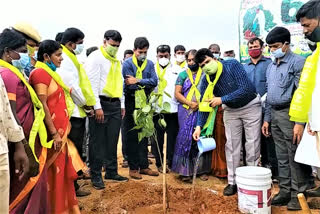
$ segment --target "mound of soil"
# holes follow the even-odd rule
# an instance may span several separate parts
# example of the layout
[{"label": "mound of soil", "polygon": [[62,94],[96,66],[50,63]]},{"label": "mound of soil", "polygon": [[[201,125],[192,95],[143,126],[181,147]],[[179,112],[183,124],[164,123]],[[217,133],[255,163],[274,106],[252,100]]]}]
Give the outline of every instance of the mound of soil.
[{"label": "mound of soil", "polygon": [[[147,183],[130,181],[127,183],[116,184],[106,188],[106,189],[101,192],[100,196],[91,199],[91,201],[86,201],[84,208],[81,212],[85,214],[88,213],[100,214],[104,213],[117,214],[128,214],[163,213],[162,206],[162,185]],[[208,213],[223,214],[239,213],[237,205],[237,196],[225,197],[219,193],[214,193],[207,189],[196,188],[195,193],[191,199],[191,187],[183,188],[168,186],[168,196],[169,206],[168,213],[173,214],[183,213],[186,214],[210,214]]]}]

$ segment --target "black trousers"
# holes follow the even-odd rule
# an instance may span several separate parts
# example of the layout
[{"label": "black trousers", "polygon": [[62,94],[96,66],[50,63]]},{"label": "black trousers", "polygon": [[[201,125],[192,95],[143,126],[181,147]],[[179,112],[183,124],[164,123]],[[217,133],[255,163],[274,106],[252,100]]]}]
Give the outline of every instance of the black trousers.
[{"label": "black trousers", "polygon": [[124,122],[125,124],[125,120],[123,118],[121,125],[121,130],[122,146],[122,153],[124,160],[128,161],[126,160],[128,160],[127,151],[127,138],[125,128]]},{"label": "black trousers", "polygon": [[103,123],[98,123],[92,116],[89,121],[90,130],[89,149],[89,158],[91,173],[92,178],[96,177],[101,176],[101,169],[104,164],[106,168],[106,175],[111,176],[116,175],[118,170],[117,165],[117,147],[120,130],[121,122],[121,110],[120,101],[108,101],[101,99],[100,101],[104,115],[104,119]]},{"label": "black trousers", "polygon": [[158,122],[160,115],[158,115],[154,116],[154,121],[159,148],[159,152],[155,141],[153,141],[152,145],[154,153],[156,160],[156,166],[159,167],[161,166],[161,160],[163,160],[163,154],[164,136],[166,132],[167,134],[167,164],[170,168],[171,166],[175,147],[176,139],[179,129],[178,118],[178,114],[176,113],[170,113],[166,114],[161,114],[163,115],[167,125],[165,128],[161,127]]},{"label": "black trousers", "polygon": [[125,99],[125,103],[126,115],[124,119],[124,128],[125,132],[124,132],[127,138],[126,143],[127,141],[127,146],[126,150],[128,157],[128,162],[130,170],[134,170],[145,169],[149,167],[148,158],[148,150],[147,146],[148,142],[146,137],[140,143],[138,140],[138,130],[132,130],[132,129],[135,125],[133,117],[133,113],[135,109],[135,103],[134,96],[126,96]]},{"label": "black trousers", "polygon": [[83,118],[71,117],[70,121],[71,123],[71,130],[68,136],[68,137],[74,144],[75,145],[82,160],[82,161],[86,162],[85,161],[83,154],[83,147],[85,131],[86,127],[85,129],[86,118]]}]

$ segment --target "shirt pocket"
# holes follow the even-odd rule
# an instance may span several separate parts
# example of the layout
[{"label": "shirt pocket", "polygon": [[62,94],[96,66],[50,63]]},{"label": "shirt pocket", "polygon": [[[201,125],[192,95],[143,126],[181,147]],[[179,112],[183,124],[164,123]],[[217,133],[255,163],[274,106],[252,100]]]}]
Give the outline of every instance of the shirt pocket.
[{"label": "shirt pocket", "polygon": [[294,76],[294,74],[293,65],[292,65],[284,67],[284,68],[279,71],[278,80],[278,86],[281,88],[288,88],[291,84],[293,80]]}]

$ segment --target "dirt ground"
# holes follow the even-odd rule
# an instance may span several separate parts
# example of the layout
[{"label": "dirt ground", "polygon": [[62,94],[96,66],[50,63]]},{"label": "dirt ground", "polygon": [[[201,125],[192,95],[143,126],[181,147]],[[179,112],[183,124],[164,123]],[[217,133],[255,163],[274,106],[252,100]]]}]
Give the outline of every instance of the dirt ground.
[{"label": "dirt ground", "polygon": [[[86,197],[78,198],[81,211],[81,213],[86,214],[154,214],[163,213],[162,208],[162,188],[163,174],[157,177],[143,176],[143,180],[135,180],[131,179],[125,183],[113,183],[105,181],[106,187],[104,190],[95,190],[91,185],[90,180],[82,180],[79,182],[85,189],[89,190],[93,193]],[[223,196],[222,192],[228,181],[210,176],[208,181],[202,181],[197,177],[194,197],[191,197],[191,189],[192,185],[184,183],[178,179],[178,174],[170,173],[166,175],[168,187],[168,196],[169,206],[168,213],[173,214],[216,214],[240,213],[238,210],[237,196],[227,197]],[[129,177],[128,170],[121,167],[122,157],[121,152],[121,145],[119,142],[118,154],[119,174],[123,176]],[[286,207],[272,207],[272,214],[301,214],[304,212],[291,212],[287,211]],[[320,204],[316,199],[309,199],[310,204]],[[279,190],[276,185],[273,190],[273,195]],[[320,213],[320,210],[312,210],[312,213]],[[149,166],[155,170],[155,163]],[[154,162],[156,160],[150,159]]]}]

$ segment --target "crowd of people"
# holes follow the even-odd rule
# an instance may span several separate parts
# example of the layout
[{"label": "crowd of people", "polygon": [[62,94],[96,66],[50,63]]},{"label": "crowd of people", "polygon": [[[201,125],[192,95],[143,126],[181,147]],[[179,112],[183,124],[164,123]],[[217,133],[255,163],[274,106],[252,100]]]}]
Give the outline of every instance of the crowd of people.
[{"label": "crowd of people", "polygon": [[[290,51],[291,35],[286,28],[278,26],[270,31],[264,41],[260,38],[254,37],[248,41],[249,62],[243,65],[235,59],[235,50],[225,50],[221,56],[220,46],[214,43],[207,48],[186,50],[183,45],[175,45],[173,58],[170,45],[159,45],[156,50],[157,58],[155,63],[147,58],[149,43],[146,37],[135,38],[133,50],[125,50],[123,61],[116,58],[122,39],[120,32],[113,30],[106,30],[101,45],[86,49],[87,57],[83,64],[77,56],[83,52],[85,34],[77,28],[69,28],[57,34],[55,39],[42,41],[38,31],[26,23],[18,23],[11,28],[4,29],[0,36],[0,197],[0,213],[80,213],[77,197],[88,196],[90,192],[81,188],[77,182],[79,178],[91,179],[92,186],[99,190],[105,188],[104,179],[119,182],[127,182],[128,178],[118,174],[117,150],[120,133],[122,138],[123,168],[128,167],[130,179],[142,179],[142,175],[157,176],[165,171],[176,173],[183,182],[190,183],[195,170],[198,153],[197,141],[202,137],[215,137],[216,149],[202,154],[196,172],[201,180],[207,181],[210,174],[222,179],[227,179],[228,183],[223,192],[226,197],[237,193],[235,171],[240,165],[256,166],[260,165],[271,169],[274,181],[279,181],[280,192],[273,197],[271,204],[275,206],[287,206],[288,210],[301,210],[297,197],[298,193],[320,197],[320,188],[316,188],[311,166],[295,162],[294,158],[297,147],[303,136],[305,127],[310,135],[319,137],[320,129],[319,117],[320,73],[320,1],[310,0],[299,9],[295,17],[301,24],[312,53],[307,59]],[[134,113],[136,109],[142,108],[152,92],[160,94],[154,119],[156,139],[148,138],[139,139],[139,129],[134,128],[136,124]],[[157,172],[149,167],[148,144],[155,158]],[[163,166],[163,147],[166,135],[167,141],[167,165]],[[272,58],[263,56],[266,45]],[[170,110],[164,108],[164,103],[170,103]],[[159,119],[164,119],[166,126],[159,124]]]}]

